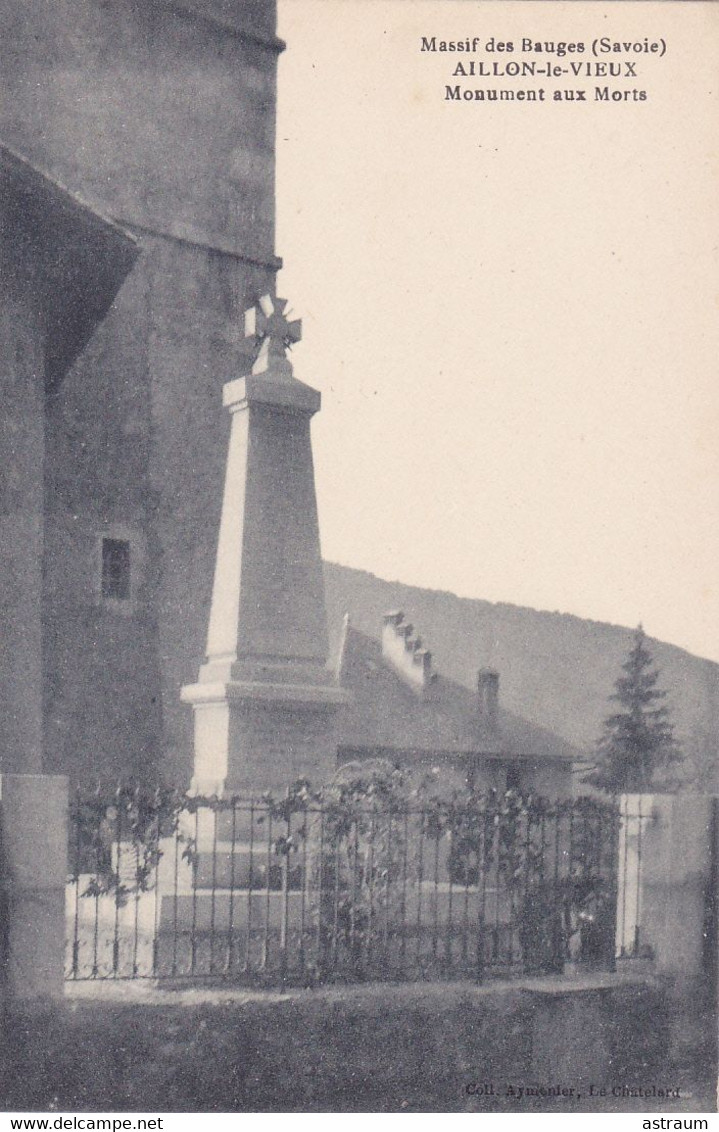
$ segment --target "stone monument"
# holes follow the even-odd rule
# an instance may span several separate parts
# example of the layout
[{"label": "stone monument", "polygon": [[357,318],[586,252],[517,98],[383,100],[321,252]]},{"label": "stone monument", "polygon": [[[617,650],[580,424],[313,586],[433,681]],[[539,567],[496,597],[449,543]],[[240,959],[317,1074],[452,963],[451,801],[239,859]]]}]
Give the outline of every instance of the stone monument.
[{"label": "stone monument", "polygon": [[302,776],[318,786],[332,775],[336,764],[335,722],[337,710],[347,697],[326,665],[328,652],[324,589],[309,421],[320,408],[320,393],[295,378],[287,352],[301,337],[301,322],[287,318],[286,301],[265,296],[245,316],[245,332],[254,358],[250,373],[225,384],[222,399],[232,418],[206,653],[197,682],[182,689],[182,699],[195,709],[195,753],[191,793],[203,795],[257,794],[267,789],[283,789]]}]

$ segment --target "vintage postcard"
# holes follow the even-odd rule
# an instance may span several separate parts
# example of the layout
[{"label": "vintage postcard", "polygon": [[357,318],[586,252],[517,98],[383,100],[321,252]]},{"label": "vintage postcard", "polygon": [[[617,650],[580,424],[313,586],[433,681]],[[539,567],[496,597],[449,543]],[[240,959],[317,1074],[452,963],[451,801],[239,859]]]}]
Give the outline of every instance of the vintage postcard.
[{"label": "vintage postcard", "polygon": [[719,446],[719,6],[687,0],[0,0],[1,322],[5,390],[0,418],[0,772],[1,1107],[6,1119],[51,1113],[49,1128],[103,1127],[108,1114],[133,1114],[122,1127],[173,1129],[183,1114],[320,1113],[642,1114],[643,1127],[707,1128],[716,1109],[719,897]]}]

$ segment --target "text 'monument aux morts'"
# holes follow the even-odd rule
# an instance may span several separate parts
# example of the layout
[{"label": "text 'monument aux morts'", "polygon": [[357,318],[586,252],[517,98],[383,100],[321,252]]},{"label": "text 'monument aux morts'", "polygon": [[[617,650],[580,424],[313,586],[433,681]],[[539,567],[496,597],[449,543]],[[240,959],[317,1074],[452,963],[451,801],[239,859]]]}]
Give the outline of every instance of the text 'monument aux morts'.
[{"label": "text 'monument aux morts'", "polygon": [[[647,89],[623,85],[622,80],[637,80],[643,63],[665,57],[667,46],[664,38],[620,39],[605,35],[587,40],[541,39],[525,36],[515,40],[496,37],[467,36],[459,39],[444,39],[437,36],[420,36],[420,53],[452,56],[450,75],[453,79],[484,78],[504,79],[539,78],[558,80],[554,89],[542,87],[517,88],[513,83],[492,88],[479,88],[457,83],[444,85],[444,101],[484,101],[645,102],[648,98]],[[590,88],[574,85],[569,89],[563,85],[563,80],[581,80],[606,79],[608,83]]]}]

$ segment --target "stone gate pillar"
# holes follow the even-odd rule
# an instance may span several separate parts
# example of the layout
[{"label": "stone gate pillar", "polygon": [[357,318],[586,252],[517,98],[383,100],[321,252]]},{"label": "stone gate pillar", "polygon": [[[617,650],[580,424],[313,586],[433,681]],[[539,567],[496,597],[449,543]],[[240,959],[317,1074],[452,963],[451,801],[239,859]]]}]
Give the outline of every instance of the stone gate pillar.
[{"label": "stone gate pillar", "polygon": [[46,1005],[62,999],[64,991],[65,915],[65,887],[67,879],[68,813],[68,783],[64,776],[1,774],[0,779],[0,917],[3,982],[1,992],[6,1009],[25,1009]]}]

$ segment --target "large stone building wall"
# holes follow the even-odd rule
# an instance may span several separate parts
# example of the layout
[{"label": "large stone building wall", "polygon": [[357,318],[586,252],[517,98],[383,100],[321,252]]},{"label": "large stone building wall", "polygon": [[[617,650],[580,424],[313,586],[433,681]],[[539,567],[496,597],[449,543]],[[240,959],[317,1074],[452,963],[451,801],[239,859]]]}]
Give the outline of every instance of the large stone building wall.
[{"label": "large stone building wall", "polygon": [[[166,772],[186,783],[191,769],[191,712],[179,702],[179,686],[195,676],[205,643],[227,438],[221,395],[223,382],[237,375],[243,306],[271,286],[278,263],[274,257],[274,141],[277,55],[274,1],[181,3],[124,0],[0,0],[1,139],[135,235],[142,253],[109,315],[47,406],[44,579],[45,769],[106,774],[148,771],[164,757]],[[102,537],[130,541],[132,595],[122,602],[102,597]]]},{"label": "large stone building wall", "polygon": [[247,5],[240,0],[223,6],[235,12],[237,29],[189,14],[188,9],[217,9],[222,5],[169,3],[162,0],[52,0],[1,0],[0,61],[3,86],[0,121],[4,141],[111,217],[263,260],[273,254],[274,216],[275,75],[279,42],[274,37],[274,0]]},{"label": "large stone building wall", "polygon": [[[42,746],[42,714],[40,697],[24,695],[26,687],[37,689],[41,681],[42,650],[41,627],[37,614],[42,590],[42,475],[36,471],[43,461],[43,422],[42,399],[45,335],[41,313],[28,286],[18,286],[11,272],[0,269],[0,371],[3,383],[3,411],[0,417],[0,521],[0,621],[3,637],[0,653],[0,714],[3,732],[0,741],[0,765],[5,772],[18,770],[37,774]],[[4,263],[7,251],[6,241],[0,238],[0,251]]]}]

